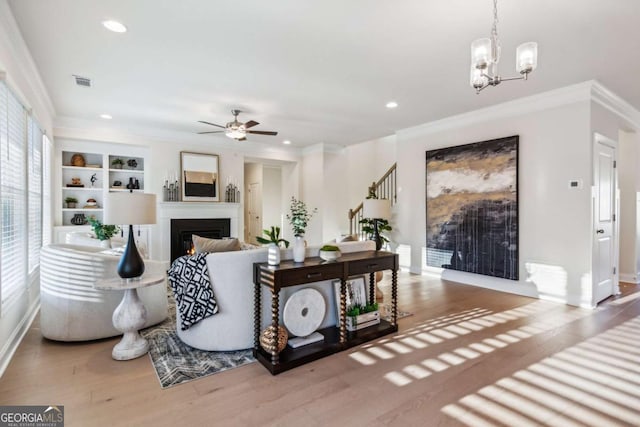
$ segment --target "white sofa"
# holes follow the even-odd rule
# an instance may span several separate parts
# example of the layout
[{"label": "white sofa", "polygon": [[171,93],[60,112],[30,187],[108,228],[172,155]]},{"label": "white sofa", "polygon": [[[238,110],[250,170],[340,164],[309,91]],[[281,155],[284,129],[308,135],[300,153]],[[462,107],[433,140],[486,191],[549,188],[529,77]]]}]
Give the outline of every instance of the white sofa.
[{"label": "white sofa", "polygon": [[[251,250],[211,253],[206,258],[212,285],[219,309],[218,313],[199,322],[183,332],[179,314],[176,315],[176,329],[178,337],[185,343],[195,348],[210,351],[227,351],[252,348],[254,339],[254,300],[253,263],[267,261],[267,248],[260,248]],[[319,290],[324,297],[327,308],[324,319],[320,327],[326,327],[337,324],[336,309],[333,287],[325,282],[316,282],[282,289],[280,296],[280,320],[286,299],[294,292],[302,288],[310,287]],[[371,241],[337,243],[342,253],[375,250],[375,242]],[[271,296],[267,288],[262,288],[262,309],[261,330],[271,323]],[[319,247],[308,247],[306,257],[318,256]],[[282,250],[282,260],[293,258],[291,249]]]},{"label": "white sofa", "polygon": [[[97,339],[121,335],[122,333],[115,329],[112,323],[112,314],[122,299],[123,291],[106,291],[95,289],[92,285],[99,279],[117,277],[117,267],[120,257],[100,253],[104,248],[61,244],[53,244],[42,248],[40,270],[40,323],[42,335],[47,338],[60,341],[80,341]],[[147,311],[146,327],[156,324],[167,318],[168,314],[166,282],[140,289],[138,293]],[[166,275],[168,262],[145,260],[145,273]]]}]

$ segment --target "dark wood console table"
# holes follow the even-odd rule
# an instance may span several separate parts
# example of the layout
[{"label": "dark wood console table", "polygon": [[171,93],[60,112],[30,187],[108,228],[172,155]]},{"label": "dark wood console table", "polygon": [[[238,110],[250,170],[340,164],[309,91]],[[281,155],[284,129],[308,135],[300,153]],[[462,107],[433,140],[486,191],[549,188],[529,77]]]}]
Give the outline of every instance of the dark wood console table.
[{"label": "dark wood console table", "polygon": [[[380,251],[366,251],[343,254],[337,261],[327,262],[318,257],[308,258],[302,264],[291,261],[284,261],[276,266],[271,266],[266,263],[254,263],[254,284],[255,288],[254,309],[254,356],[274,375],[301,365],[397,331],[397,283],[398,255],[390,252]],[[311,344],[294,349],[288,346],[280,354],[275,351],[270,353],[261,348],[259,341],[261,330],[261,287],[266,286],[272,293],[272,324],[276,329],[279,325],[280,290],[286,287],[328,280],[340,278],[340,327],[332,326],[318,330],[324,337],[324,341]],[[346,329],[346,282],[350,276],[369,273],[369,304],[375,303],[375,271],[392,270],[392,313],[390,323],[382,318],[379,324],[350,333]],[[277,348],[277,334],[274,334],[272,347]]]}]

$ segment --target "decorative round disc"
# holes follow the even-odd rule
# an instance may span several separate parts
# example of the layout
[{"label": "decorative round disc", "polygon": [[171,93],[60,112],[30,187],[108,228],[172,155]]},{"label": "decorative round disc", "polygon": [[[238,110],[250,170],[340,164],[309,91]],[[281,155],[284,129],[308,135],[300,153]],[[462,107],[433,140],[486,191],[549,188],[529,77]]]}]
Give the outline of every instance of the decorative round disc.
[{"label": "decorative round disc", "polygon": [[283,322],[290,333],[296,336],[306,336],[316,331],[324,318],[326,307],[324,299],[321,293],[312,288],[306,288],[298,291],[289,297],[284,307],[283,316]]}]

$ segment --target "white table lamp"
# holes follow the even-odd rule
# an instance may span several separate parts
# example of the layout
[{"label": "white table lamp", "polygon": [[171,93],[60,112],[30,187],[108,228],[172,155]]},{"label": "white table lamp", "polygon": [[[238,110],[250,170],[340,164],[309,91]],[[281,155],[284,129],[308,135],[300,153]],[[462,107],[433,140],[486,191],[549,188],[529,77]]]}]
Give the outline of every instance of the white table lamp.
[{"label": "white table lamp", "polygon": [[376,242],[376,250],[380,250],[382,246],[382,240],[379,234],[378,221],[384,219],[389,219],[391,216],[391,205],[389,199],[365,199],[363,203],[363,217],[366,218],[372,219],[374,227],[374,239]]},{"label": "white table lamp", "polygon": [[156,194],[150,194],[127,192],[109,192],[106,198],[107,203],[106,205],[104,223],[116,225],[129,225],[128,240],[127,245],[118,265],[117,270],[120,277],[124,279],[132,279],[141,276],[144,272],[144,263],[136,247],[133,230],[133,225],[152,224],[156,224]]}]

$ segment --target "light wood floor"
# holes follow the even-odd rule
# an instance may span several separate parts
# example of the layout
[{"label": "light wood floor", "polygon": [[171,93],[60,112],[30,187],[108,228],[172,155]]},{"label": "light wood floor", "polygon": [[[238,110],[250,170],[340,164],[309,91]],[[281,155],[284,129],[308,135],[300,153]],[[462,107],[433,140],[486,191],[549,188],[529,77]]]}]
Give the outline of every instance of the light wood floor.
[{"label": "light wood floor", "polygon": [[[77,344],[63,344],[42,339],[37,318],[0,381],[0,405],[17,404],[64,405],[66,426],[282,425],[311,426],[374,425],[425,426],[443,425],[520,426],[541,424],[560,425],[640,425],[640,299],[639,286],[623,285],[623,296],[605,303],[595,310],[588,310],[442,281],[430,277],[400,274],[399,307],[415,314],[399,321],[401,332],[272,377],[258,362],[162,391],[148,357],[120,363],[111,359],[110,352],[117,339]],[[388,296],[390,286],[385,283],[381,288]]]}]

